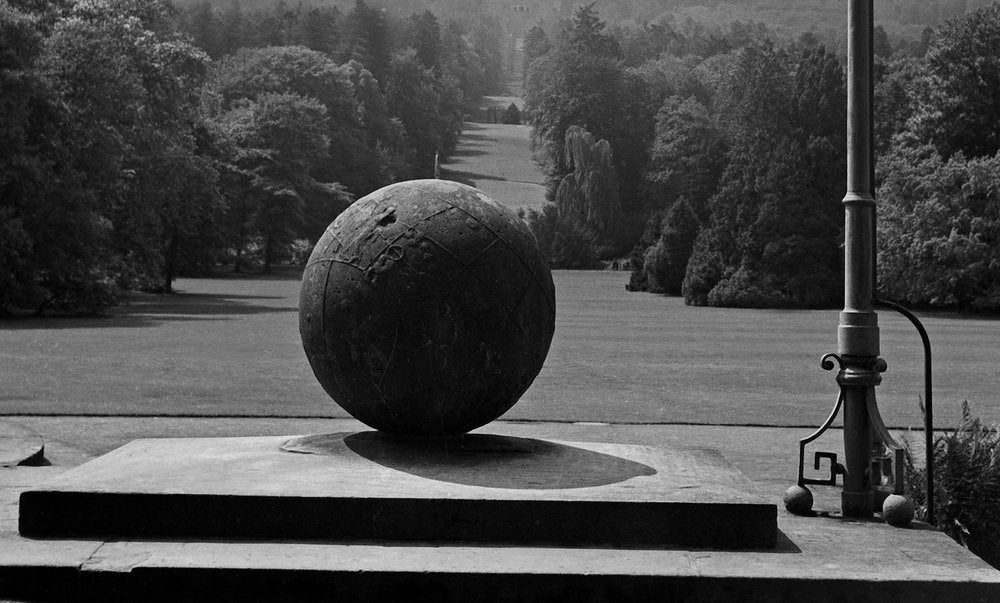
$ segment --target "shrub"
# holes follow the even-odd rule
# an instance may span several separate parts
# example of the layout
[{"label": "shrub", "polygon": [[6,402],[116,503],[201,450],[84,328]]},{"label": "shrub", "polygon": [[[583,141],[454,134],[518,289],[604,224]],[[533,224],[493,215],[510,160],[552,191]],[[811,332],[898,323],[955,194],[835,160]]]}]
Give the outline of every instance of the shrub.
[{"label": "shrub", "polygon": [[702,306],[709,304],[709,294],[724,276],[725,270],[724,260],[715,242],[717,238],[716,232],[710,228],[705,228],[696,237],[692,253],[688,262],[682,287],[685,303],[689,305]]},{"label": "shrub", "polygon": [[634,247],[629,257],[630,280],[626,287],[627,291],[649,291],[648,275],[645,265],[645,256],[649,248],[656,245],[661,234],[661,226],[664,215],[664,211],[654,211],[647,218],[643,232],[639,240]]},{"label": "shrub", "polygon": [[582,222],[571,216],[561,216],[555,205],[547,203],[540,212],[530,208],[526,214],[522,211],[518,213],[526,222],[535,237],[541,252],[547,257],[552,269],[596,269],[602,267],[599,257],[602,251],[597,234]]},{"label": "shrub", "polygon": [[[997,426],[987,426],[977,417],[972,416],[968,402],[963,402],[961,421],[956,429],[938,436],[935,440],[933,458],[935,477],[934,499],[936,527],[995,567],[1000,568],[1000,431]],[[916,517],[923,520],[927,519],[926,468],[914,466],[908,440],[904,440],[906,448],[906,490],[916,509]]]},{"label": "shrub", "polygon": [[646,259],[651,291],[654,283],[662,292],[672,295],[681,295],[687,265],[692,253],[695,239],[701,226],[698,218],[687,198],[682,196],[668,210],[662,224],[662,232],[653,254],[652,262]]},{"label": "shrub", "polygon": [[512,103],[506,108],[501,120],[503,124],[512,125],[521,125],[521,113],[516,104]]}]

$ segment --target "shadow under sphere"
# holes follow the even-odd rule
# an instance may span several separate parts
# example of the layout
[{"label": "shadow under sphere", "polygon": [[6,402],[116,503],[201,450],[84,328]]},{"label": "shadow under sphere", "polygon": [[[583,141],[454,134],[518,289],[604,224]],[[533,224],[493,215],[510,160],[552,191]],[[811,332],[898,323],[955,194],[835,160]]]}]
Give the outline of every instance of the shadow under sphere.
[{"label": "shadow under sphere", "polygon": [[519,437],[476,433],[447,438],[413,438],[376,432],[357,432],[298,437],[285,444],[283,450],[305,454],[336,456],[350,452],[384,467],[428,479],[471,486],[508,489],[572,489],[604,486],[623,482],[635,477],[656,475],[656,470],[648,465],[624,458],[562,443]]}]

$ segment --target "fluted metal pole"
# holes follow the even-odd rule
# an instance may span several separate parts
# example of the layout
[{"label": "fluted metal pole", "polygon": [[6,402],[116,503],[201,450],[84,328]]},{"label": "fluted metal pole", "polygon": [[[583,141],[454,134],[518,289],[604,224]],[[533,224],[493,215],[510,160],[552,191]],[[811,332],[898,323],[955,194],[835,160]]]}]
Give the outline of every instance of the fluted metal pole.
[{"label": "fluted metal pole", "polygon": [[869,402],[874,403],[874,389],[880,382],[884,365],[879,358],[879,335],[877,315],[872,308],[874,273],[874,225],[872,113],[872,80],[873,0],[849,0],[848,63],[848,146],[847,193],[844,199],[845,211],[845,270],[844,305],[838,329],[838,352],[845,365],[836,378],[844,393],[844,416],[845,474],[841,508],[845,516],[868,517],[874,513],[870,471],[873,441],[872,427],[868,410]]}]

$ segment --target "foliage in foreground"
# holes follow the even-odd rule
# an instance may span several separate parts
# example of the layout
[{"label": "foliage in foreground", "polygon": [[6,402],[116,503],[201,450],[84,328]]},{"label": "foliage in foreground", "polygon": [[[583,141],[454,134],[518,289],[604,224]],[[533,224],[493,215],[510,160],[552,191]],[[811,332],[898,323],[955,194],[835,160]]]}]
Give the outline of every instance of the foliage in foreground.
[{"label": "foliage in foreground", "polygon": [[[962,420],[955,430],[939,435],[934,441],[935,501],[935,519],[937,528],[994,566],[1000,568],[1000,430],[997,425],[987,426],[971,413],[968,402],[962,404]],[[917,519],[927,520],[926,468],[914,465],[908,441],[904,441],[907,446],[906,465],[906,493],[915,505]]]}]

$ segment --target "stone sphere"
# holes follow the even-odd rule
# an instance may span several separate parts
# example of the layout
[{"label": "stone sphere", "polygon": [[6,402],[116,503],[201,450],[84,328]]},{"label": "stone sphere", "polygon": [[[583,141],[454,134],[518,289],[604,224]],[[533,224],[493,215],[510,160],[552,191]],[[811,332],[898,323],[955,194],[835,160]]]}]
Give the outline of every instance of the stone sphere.
[{"label": "stone sphere", "polygon": [[813,496],[810,490],[802,486],[796,485],[787,489],[783,496],[783,501],[786,509],[791,513],[798,515],[807,515],[811,513],[813,502]]},{"label": "stone sphere", "polygon": [[883,519],[890,525],[896,527],[905,527],[909,525],[914,517],[915,510],[911,501],[902,495],[891,494],[883,501],[882,510]]},{"label": "stone sphere", "polygon": [[363,197],[338,216],[317,243],[304,271],[299,308],[300,336],[312,369],[327,393],[353,417],[380,431],[405,435],[436,436],[460,434],[489,423],[514,405],[540,372],[554,333],[555,297],[551,273],[529,228],[511,211],[472,187],[444,180],[420,180],[393,184]]}]

